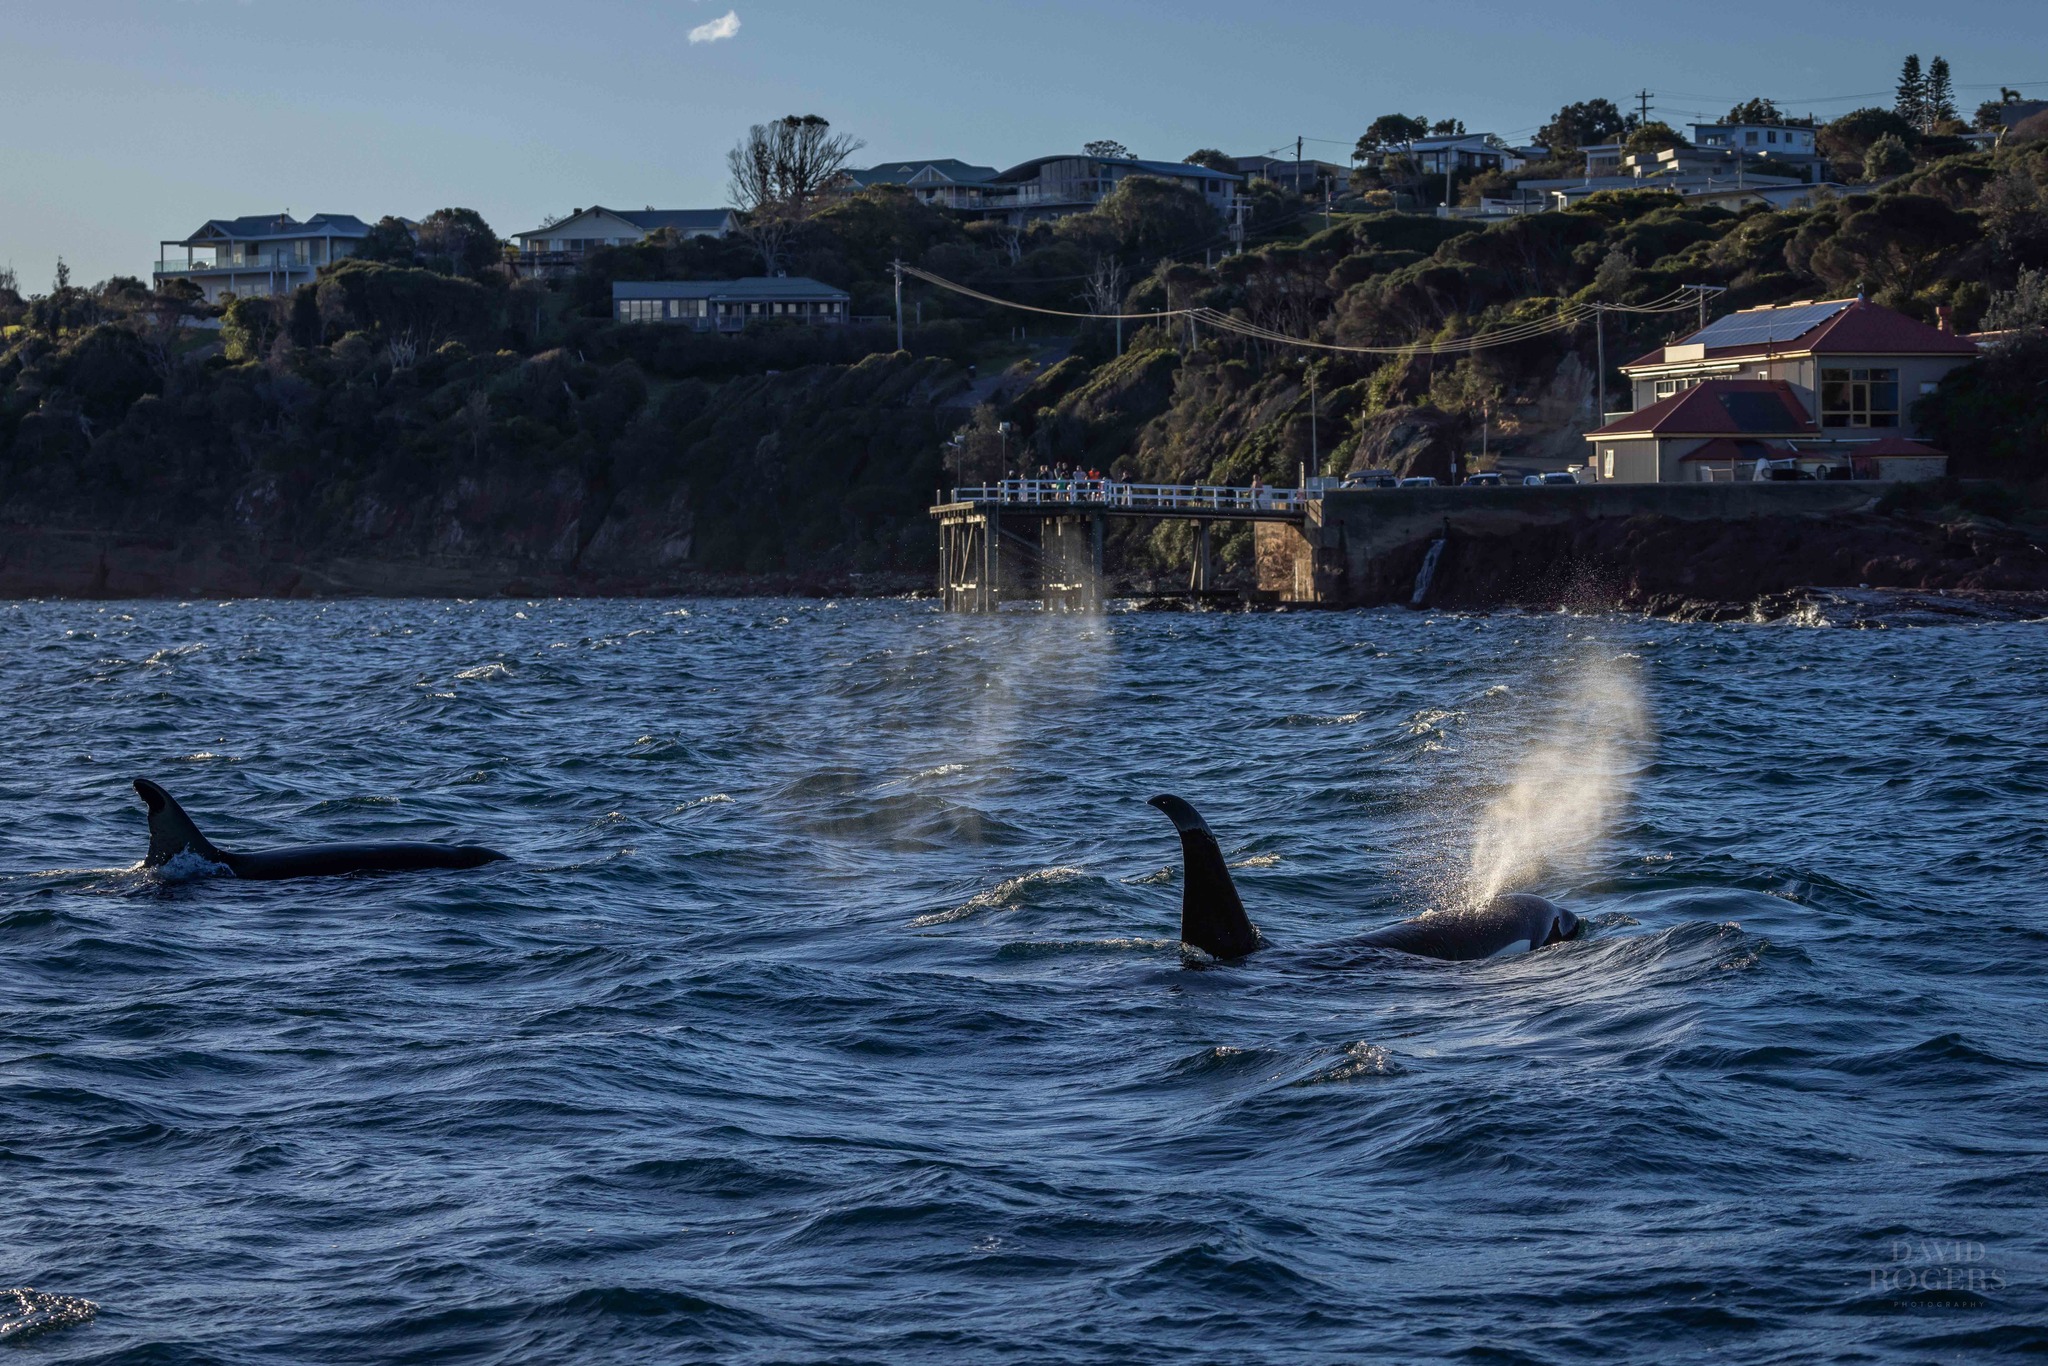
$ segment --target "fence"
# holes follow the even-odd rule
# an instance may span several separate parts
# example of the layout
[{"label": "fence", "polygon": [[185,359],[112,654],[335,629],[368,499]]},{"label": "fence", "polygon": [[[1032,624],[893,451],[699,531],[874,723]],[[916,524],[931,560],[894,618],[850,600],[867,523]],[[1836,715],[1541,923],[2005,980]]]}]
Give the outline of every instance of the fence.
[{"label": "fence", "polygon": [[1082,505],[1150,511],[1180,510],[1257,511],[1294,512],[1305,507],[1312,494],[1300,488],[1144,484],[1080,477],[1060,479],[1011,479],[988,485],[955,488],[951,493],[953,502],[994,503],[1005,505]]}]

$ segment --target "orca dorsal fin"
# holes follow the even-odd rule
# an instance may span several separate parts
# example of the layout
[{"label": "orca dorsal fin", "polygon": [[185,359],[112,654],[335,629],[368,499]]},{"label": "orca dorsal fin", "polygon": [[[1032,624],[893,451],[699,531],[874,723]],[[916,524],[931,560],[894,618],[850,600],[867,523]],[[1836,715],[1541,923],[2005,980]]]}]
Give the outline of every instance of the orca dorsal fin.
[{"label": "orca dorsal fin", "polygon": [[1168,815],[1180,833],[1184,860],[1181,941],[1221,959],[1242,958],[1261,947],[1261,939],[1247,916],[1215,836],[1195,809],[1187,801],[1168,794],[1152,797],[1148,803]]},{"label": "orca dorsal fin", "polygon": [[147,807],[150,842],[144,861],[144,867],[157,868],[188,851],[215,863],[226,864],[228,860],[200,832],[174,798],[159,785],[148,779],[135,778],[132,785]]}]

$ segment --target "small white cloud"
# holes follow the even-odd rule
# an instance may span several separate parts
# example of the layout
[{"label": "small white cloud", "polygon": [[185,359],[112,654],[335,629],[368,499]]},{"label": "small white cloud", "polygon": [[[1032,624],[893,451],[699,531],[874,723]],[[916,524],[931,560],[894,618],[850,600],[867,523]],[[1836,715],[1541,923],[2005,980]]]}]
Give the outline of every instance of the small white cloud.
[{"label": "small white cloud", "polygon": [[692,28],[688,35],[688,41],[693,44],[714,42],[734,37],[742,26],[736,11],[729,11],[723,16]]}]

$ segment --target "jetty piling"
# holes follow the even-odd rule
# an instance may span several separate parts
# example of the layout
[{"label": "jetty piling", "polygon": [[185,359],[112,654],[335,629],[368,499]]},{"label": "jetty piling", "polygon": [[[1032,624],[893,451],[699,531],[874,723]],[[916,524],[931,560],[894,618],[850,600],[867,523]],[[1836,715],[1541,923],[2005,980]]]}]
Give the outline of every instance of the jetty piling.
[{"label": "jetty piling", "polygon": [[1015,479],[984,486],[959,488],[929,510],[940,529],[940,596],[946,611],[993,612],[1007,602],[1037,599],[1044,610],[1095,611],[1103,604],[1104,549],[1108,520],[1184,520],[1193,523],[1195,548],[1190,578],[1191,594],[1209,595],[1214,580],[1213,527],[1216,523],[1284,522],[1299,525],[1305,520],[1310,499],[1304,490],[1186,485],[1159,485],[1072,478],[1055,480]]}]

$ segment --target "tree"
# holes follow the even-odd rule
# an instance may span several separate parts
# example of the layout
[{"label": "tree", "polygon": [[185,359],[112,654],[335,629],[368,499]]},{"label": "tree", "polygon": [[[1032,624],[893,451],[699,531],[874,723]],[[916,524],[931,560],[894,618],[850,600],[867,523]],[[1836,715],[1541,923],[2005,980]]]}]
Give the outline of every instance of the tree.
[{"label": "tree", "polygon": [[1610,99],[1592,99],[1563,106],[1553,118],[1538,130],[1537,141],[1559,156],[1581,147],[1603,144],[1618,139],[1631,125]]},{"label": "tree", "polygon": [[1126,292],[1126,279],[1123,264],[1112,255],[1097,255],[1086,278],[1082,296],[1091,312],[1105,315],[1119,312]]},{"label": "tree", "polygon": [[1839,163],[1843,174],[1854,174],[1854,168],[1861,165],[1870,146],[1886,134],[1894,136],[1910,148],[1919,138],[1913,126],[1893,110],[1870,107],[1853,111],[1823,126],[1816,135],[1818,149],[1831,160]]},{"label": "tree", "polygon": [[1917,54],[1911,54],[1904,60],[1896,89],[1894,112],[1916,130],[1924,130],[1927,125],[1927,83]]},{"label": "tree", "polygon": [[1912,153],[1901,139],[1893,134],[1885,134],[1872,143],[1865,153],[1863,161],[1863,180],[1878,181],[1904,174],[1912,170],[1914,163]]},{"label": "tree", "polygon": [[1098,139],[1083,144],[1083,151],[1090,157],[1109,159],[1133,159],[1130,151],[1121,143],[1112,139]]},{"label": "tree", "polygon": [[1993,293],[1983,319],[1984,329],[1994,331],[2034,329],[2048,329],[2048,268],[2020,270],[2014,289]]},{"label": "tree", "polygon": [[1785,121],[1781,109],[1769,98],[1756,97],[1735,105],[1729,112],[1725,121],[1731,124],[1779,124]]},{"label": "tree", "polygon": [[1447,118],[1435,121],[1430,128],[1430,134],[1438,136],[1465,136],[1466,128],[1461,119]]},{"label": "tree", "polygon": [[2035,479],[2048,469],[2048,407],[2039,397],[2048,387],[2048,334],[2028,331],[1988,352],[1976,363],[1955,368],[1942,379],[1934,395],[1919,401],[1912,416],[1932,442],[1956,457],[1957,473],[1969,476],[1998,475]]},{"label": "tree", "polygon": [[1218,149],[1202,148],[1184,158],[1185,164],[1200,166],[1228,173],[1235,173],[1235,164],[1232,158]]},{"label": "tree", "polygon": [[1638,127],[1629,135],[1624,145],[1624,151],[1629,154],[1653,154],[1674,147],[1684,148],[1690,144],[1667,123],[1653,120]]},{"label": "tree", "polygon": [[729,200],[741,213],[740,233],[761,254],[765,272],[772,275],[791,235],[809,218],[820,196],[837,180],[853,153],[865,145],[861,140],[831,131],[829,121],[818,115],[790,116],[769,123],[753,125],[727,156]]},{"label": "tree", "polygon": [[1831,237],[1817,245],[1810,259],[1811,270],[1828,286],[1838,288],[1865,286],[1892,291],[1897,296],[1908,298],[1934,279],[1941,265],[1954,257],[1957,250],[1977,240],[1978,230],[1974,216],[1960,213],[1934,196],[1912,193],[1893,193],[1875,197],[1868,207],[1851,214]]},{"label": "tree", "polygon": [[1936,55],[1929,65],[1925,88],[1925,130],[1931,132],[1939,125],[1958,120],[1949,66],[1944,57]]},{"label": "tree", "polygon": [[1594,287],[1602,298],[1612,302],[1620,302],[1635,279],[1636,269],[1633,255],[1617,242],[1603,257],[1594,277]]},{"label": "tree", "polygon": [[1999,100],[1981,103],[1975,114],[1974,127],[1981,131],[1996,131],[2004,126],[2003,112],[2006,106],[2021,101],[2022,97],[2020,91],[2001,86]]},{"label": "tree", "polygon": [[1428,134],[1429,124],[1421,116],[1411,117],[1396,113],[1378,116],[1356,142],[1353,155],[1353,160],[1362,161],[1374,155],[1403,145]]},{"label": "tree", "polygon": [[1217,234],[1218,214],[1199,193],[1160,177],[1137,175],[1120,180],[1090,214],[1076,216],[1107,229],[1128,258],[1143,263],[1199,248]]},{"label": "tree", "polygon": [[497,236],[480,214],[468,208],[442,208],[430,213],[419,225],[418,244],[429,265],[445,273],[473,275],[503,259],[503,249]]},{"label": "tree", "polygon": [[349,258],[396,265],[412,265],[418,253],[412,227],[398,217],[386,216],[380,219],[359,242]]}]

